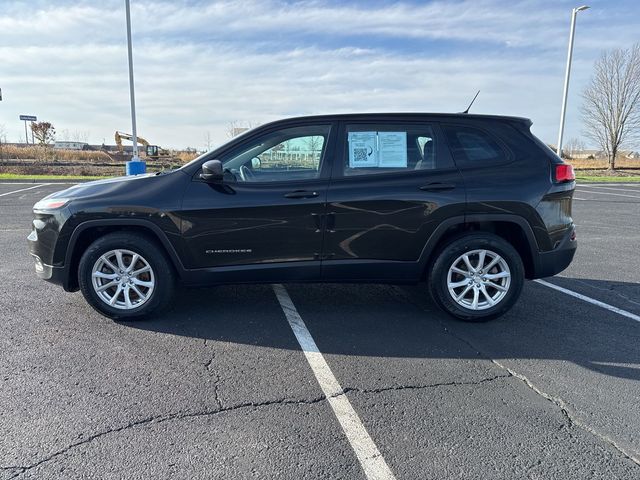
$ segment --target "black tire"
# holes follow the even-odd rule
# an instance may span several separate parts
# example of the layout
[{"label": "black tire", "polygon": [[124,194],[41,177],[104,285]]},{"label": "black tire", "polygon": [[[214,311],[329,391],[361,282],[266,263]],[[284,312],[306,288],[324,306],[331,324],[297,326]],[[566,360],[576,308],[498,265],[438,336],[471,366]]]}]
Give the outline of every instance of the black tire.
[{"label": "black tire", "polygon": [[[174,293],[175,281],[172,265],[161,248],[152,240],[141,234],[130,232],[117,232],[108,234],[94,241],[83,254],[79,264],[78,277],[80,289],[87,302],[97,311],[103,315],[113,319],[136,319],[150,315],[155,311],[166,306]],[[130,296],[142,304],[128,309],[117,308],[108,304],[100,297],[93,284],[92,273],[94,266],[103,255],[114,250],[126,250],[140,255],[152,270],[147,279],[154,282],[153,290],[144,301],[134,292]],[[115,293],[115,286],[106,292],[111,292]],[[118,298],[122,298],[121,302],[125,301],[122,293]],[[129,262],[133,258],[129,257]]]},{"label": "black tire", "polygon": [[[480,322],[492,319],[504,314],[512,307],[519,297],[524,283],[524,267],[520,256],[513,246],[500,237],[489,233],[470,233],[456,239],[441,249],[436,256],[429,273],[428,280],[430,292],[435,302],[447,313],[461,320],[472,322]],[[449,270],[456,261],[463,255],[474,250],[487,250],[500,255],[507,265],[510,273],[510,279],[506,292],[496,304],[485,309],[477,310],[459,304],[453,297],[448,288],[448,278]],[[466,286],[461,286],[455,293],[465,290]],[[458,280],[466,281],[466,277],[459,275]],[[497,294],[499,290],[492,290],[488,290]],[[486,297],[481,296],[482,300],[486,302]],[[473,296],[473,290],[468,295]]]}]

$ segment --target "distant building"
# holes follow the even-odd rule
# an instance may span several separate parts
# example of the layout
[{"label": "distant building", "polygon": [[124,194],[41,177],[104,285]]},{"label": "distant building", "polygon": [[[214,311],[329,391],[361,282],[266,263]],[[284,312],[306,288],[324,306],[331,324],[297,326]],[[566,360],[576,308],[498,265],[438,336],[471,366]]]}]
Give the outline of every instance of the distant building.
[{"label": "distant building", "polygon": [[622,157],[624,157],[630,159],[640,159],[640,152],[634,151],[623,151],[618,154]]},{"label": "distant building", "polygon": [[[601,150],[578,150],[571,152],[571,158],[576,159],[602,159],[608,156]],[[617,158],[640,159],[640,152],[628,150],[618,151]]]},{"label": "distant building", "polygon": [[600,150],[577,150],[571,153],[571,158],[576,159],[594,159],[601,158],[605,157],[604,153]]},{"label": "distant building", "polygon": [[56,141],[54,144],[54,149],[67,150],[86,150],[90,149],[89,144],[84,142],[64,141]]}]

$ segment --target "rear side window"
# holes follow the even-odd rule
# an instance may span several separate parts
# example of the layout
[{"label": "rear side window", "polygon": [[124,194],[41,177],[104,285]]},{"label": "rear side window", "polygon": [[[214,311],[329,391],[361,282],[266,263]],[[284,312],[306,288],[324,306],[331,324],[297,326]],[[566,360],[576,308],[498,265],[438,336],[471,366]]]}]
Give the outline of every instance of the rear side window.
[{"label": "rear side window", "polygon": [[345,176],[365,175],[404,172],[410,172],[418,170],[433,170],[437,168],[442,168],[436,154],[436,137],[432,126],[428,124],[405,125],[381,124],[374,124],[360,125],[347,125],[343,172]]},{"label": "rear side window", "polygon": [[448,141],[455,160],[459,165],[474,166],[482,166],[486,164],[503,163],[509,160],[509,158],[503,147],[489,134],[482,130],[467,126],[443,125],[443,129]]}]

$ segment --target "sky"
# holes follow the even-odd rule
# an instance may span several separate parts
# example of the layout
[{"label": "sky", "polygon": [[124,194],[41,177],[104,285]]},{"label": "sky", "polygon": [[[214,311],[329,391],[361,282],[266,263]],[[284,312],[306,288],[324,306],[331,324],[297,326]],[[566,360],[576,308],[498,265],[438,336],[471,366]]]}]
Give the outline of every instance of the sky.
[{"label": "sky", "polygon": [[[258,124],[291,116],[332,113],[389,111],[458,112],[464,110],[477,90],[481,92],[471,112],[516,115],[533,119],[533,133],[549,144],[557,141],[571,11],[580,1],[486,0],[389,2],[377,0],[359,1],[205,0],[131,0],[138,135],[161,147],[203,149],[225,143],[230,122]],[[90,143],[112,143],[115,130],[131,132],[124,0],[83,1],[79,0],[0,0],[0,132],[10,143],[24,139],[24,125],[18,118],[20,114],[34,115],[55,125],[58,139],[86,138]],[[592,143],[582,135],[580,92],[588,85],[594,62],[604,49],[627,48],[640,39],[640,0],[585,0],[591,8],[578,14],[565,134],[565,141],[580,137],[588,146]]]}]

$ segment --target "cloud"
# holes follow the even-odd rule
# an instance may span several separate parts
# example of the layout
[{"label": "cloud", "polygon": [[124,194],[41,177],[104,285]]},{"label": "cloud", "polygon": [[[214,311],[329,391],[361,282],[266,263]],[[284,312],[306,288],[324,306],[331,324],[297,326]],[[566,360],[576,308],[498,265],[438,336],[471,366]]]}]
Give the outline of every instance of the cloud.
[{"label": "cloud", "polygon": [[[243,0],[235,2],[133,2],[134,54],[139,131],[151,142],[166,146],[202,148],[207,130],[218,143],[224,140],[227,123],[234,120],[261,122],[292,115],[360,111],[461,111],[479,88],[482,92],[473,109],[478,112],[532,116],[535,130],[545,141],[554,141],[558,121],[570,7],[563,3],[477,1],[348,5],[314,1],[294,3]],[[16,140],[22,129],[17,117],[20,113],[35,114],[62,129],[90,131],[92,142],[110,141],[115,130],[130,130],[126,49],[122,2],[108,0],[103,3],[37,2],[33,12],[22,2],[11,2],[0,18],[0,79],[5,99],[0,106],[0,124],[6,125],[10,140]],[[635,33],[620,11],[599,12],[588,20],[591,11],[580,18],[566,138],[579,135],[578,92],[588,79],[593,60],[602,47],[631,45]],[[618,19],[617,28],[611,31],[610,18]]]}]

